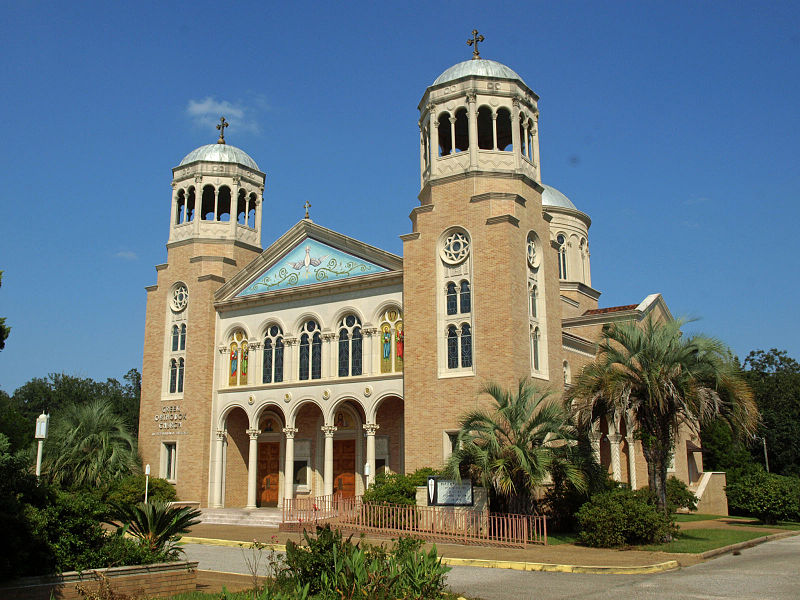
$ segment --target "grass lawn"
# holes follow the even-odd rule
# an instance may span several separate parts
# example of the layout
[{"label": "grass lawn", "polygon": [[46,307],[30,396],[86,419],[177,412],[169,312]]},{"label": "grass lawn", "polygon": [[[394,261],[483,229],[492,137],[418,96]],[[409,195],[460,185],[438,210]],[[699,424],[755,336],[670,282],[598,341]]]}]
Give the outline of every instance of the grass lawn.
[{"label": "grass lawn", "polygon": [[800,522],[780,521],[776,524],[766,524],[749,517],[727,517],[731,522],[731,524],[754,527],[790,530],[800,530]]},{"label": "grass lawn", "polygon": [[642,546],[635,548],[640,550],[668,552],[673,553],[698,553],[764,536],[763,532],[756,530],[708,529],[693,529],[679,532],[673,541],[668,543]]},{"label": "grass lawn", "polygon": [[712,520],[720,519],[720,515],[698,514],[694,513],[684,514],[679,513],[675,515],[674,514],[676,522],[680,523],[683,522],[690,522]]},{"label": "grass lawn", "polygon": [[555,533],[553,534],[548,534],[547,539],[548,545],[573,544],[577,541],[577,533]]}]

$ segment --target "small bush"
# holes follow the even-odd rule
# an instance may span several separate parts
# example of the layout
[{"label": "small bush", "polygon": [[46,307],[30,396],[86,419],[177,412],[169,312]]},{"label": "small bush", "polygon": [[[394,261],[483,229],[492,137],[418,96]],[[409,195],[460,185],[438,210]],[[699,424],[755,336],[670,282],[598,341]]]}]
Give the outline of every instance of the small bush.
[{"label": "small bush", "polygon": [[733,480],[726,486],[729,508],[732,514],[756,517],[765,523],[775,523],[780,520],[800,520],[800,478],[783,476],[760,471],[753,471]]},{"label": "small bush", "polygon": [[416,505],[416,487],[426,485],[429,476],[439,475],[439,471],[429,468],[422,468],[408,475],[392,473],[388,474],[381,473],[376,476],[375,481],[365,492],[363,496],[363,501],[375,504],[393,504]]},{"label": "small bush", "polygon": [[[692,511],[696,510],[698,499],[685,483],[678,479],[674,476],[670,476],[667,480],[666,485],[666,492],[667,510],[669,514],[673,514],[682,508]],[[642,488],[634,492],[652,505],[657,505],[657,498],[655,493],[649,488]]]},{"label": "small bush", "polygon": [[676,530],[676,526],[659,510],[635,492],[621,489],[592,496],[590,501],[583,505],[576,515],[580,529],[578,542],[595,547],[612,547],[626,545],[636,545],[656,543],[669,539]]},{"label": "small bush", "polygon": [[[111,505],[135,505],[144,501],[146,475],[140,474],[126,477],[117,481],[107,490],[104,500]],[[148,500],[167,502],[175,501],[177,497],[174,486],[164,479],[151,477],[149,481]]]}]

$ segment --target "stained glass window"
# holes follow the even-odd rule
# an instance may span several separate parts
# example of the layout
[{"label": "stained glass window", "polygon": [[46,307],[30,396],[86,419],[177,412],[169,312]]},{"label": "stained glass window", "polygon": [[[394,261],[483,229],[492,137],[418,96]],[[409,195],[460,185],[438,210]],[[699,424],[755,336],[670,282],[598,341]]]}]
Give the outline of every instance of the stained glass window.
[{"label": "stained glass window", "polygon": [[180,330],[180,350],[185,350],[186,344],[186,335],[187,331],[186,324],[182,324]]},{"label": "stained glass window", "polygon": [[177,325],[173,325],[172,330],[172,351],[178,351],[179,343],[179,330]]},{"label": "stained glass window", "polygon": [[459,361],[458,350],[458,335],[455,326],[450,326],[447,330],[447,354],[448,368],[453,369],[458,368]]},{"label": "stained glass window", "polygon": [[283,333],[280,327],[273,325],[267,331],[264,340],[264,348],[262,378],[263,383],[281,382],[283,378]]},{"label": "stained glass window", "polygon": [[320,332],[315,332],[312,341],[312,358],[311,373],[312,379],[321,379],[321,360],[322,340]]},{"label": "stained glass window", "polygon": [[276,342],[275,347],[274,372],[274,381],[278,383],[283,381],[283,364],[284,346],[283,339],[279,338]]},{"label": "stained glass window", "polygon": [[170,362],[170,376],[169,393],[176,393],[177,381],[177,362],[174,358]]},{"label": "stained glass window", "polygon": [[339,333],[339,377],[347,377],[349,374],[349,338],[347,329],[341,329]]},{"label": "stained glass window", "polygon": [[299,380],[309,380],[309,336],[305,332],[300,339],[300,343]]},{"label": "stained glass window", "polygon": [[177,384],[177,393],[183,393],[184,375],[184,358],[179,358],[178,361]]},{"label": "stained glass window", "polygon": [[539,339],[539,329],[535,328],[532,334],[532,347],[533,363],[533,367],[535,371],[540,371],[540,362]]},{"label": "stained glass window", "polygon": [[470,285],[468,281],[465,280],[460,282],[460,313],[467,313],[471,312],[471,306]]},{"label": "stained glass window", "polygon": [[352,342],[352,375],[362,375],[362,337],[360,328],[356,327],[353,331]]},{"label": "stained glass window", "polygon": [[457,313],[457,296],[456,287],[453,282],[449,282],[446,289],[447,303],[447,315],[453,315]]},{"label": "stained glass window", "polygon": [[461,328],[461,367],[472,367],[472,354],[471,331],[471,327],[467,324],[463,324]]},{"label": "stained glass window", "polygon": [[263,370],[262,383],[272,383],[273,354],[272,339],[268,338],[264,342],[264,355]]}]

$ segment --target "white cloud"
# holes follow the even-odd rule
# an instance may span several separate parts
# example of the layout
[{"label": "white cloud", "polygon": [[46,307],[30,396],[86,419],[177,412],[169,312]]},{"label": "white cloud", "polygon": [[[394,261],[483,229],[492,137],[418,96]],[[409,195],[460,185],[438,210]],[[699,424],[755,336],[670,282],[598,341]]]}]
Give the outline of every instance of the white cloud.
[{"label": "white cloud", "polygon": [[127,250],[123,250],[114,254],[115,258],[132,261],[138,259],[138,255],[135,252]]},{"label": "white cloud", "polygon": [[[185,112],[194,122],[196,126],[213,131],[219,122],[220,117],[224,116],[234,131],[256,133],[260,133],[260,127],[256,117],[256,110],[241,103],[237,103],[226,100],[219,100],[211,96],[198,100],[190,99]],[[264,109],[263,99],[258,98],[256,104],[259,108]]]}]

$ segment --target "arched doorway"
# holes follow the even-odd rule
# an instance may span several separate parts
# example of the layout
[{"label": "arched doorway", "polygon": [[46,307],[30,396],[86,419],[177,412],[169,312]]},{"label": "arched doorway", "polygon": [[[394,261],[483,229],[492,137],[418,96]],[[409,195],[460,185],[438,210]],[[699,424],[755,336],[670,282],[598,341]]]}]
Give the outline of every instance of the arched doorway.
[{"label": "arched doorway", "polygon": [[284,485],[283,467],[284,449],[285,445],[282,432],[284,425],[282,417],[277,411],[267,409],[260,415],[259,420],[258,453],[256,502],[258,507],[267,506],[275,507],[282,504]]}]

